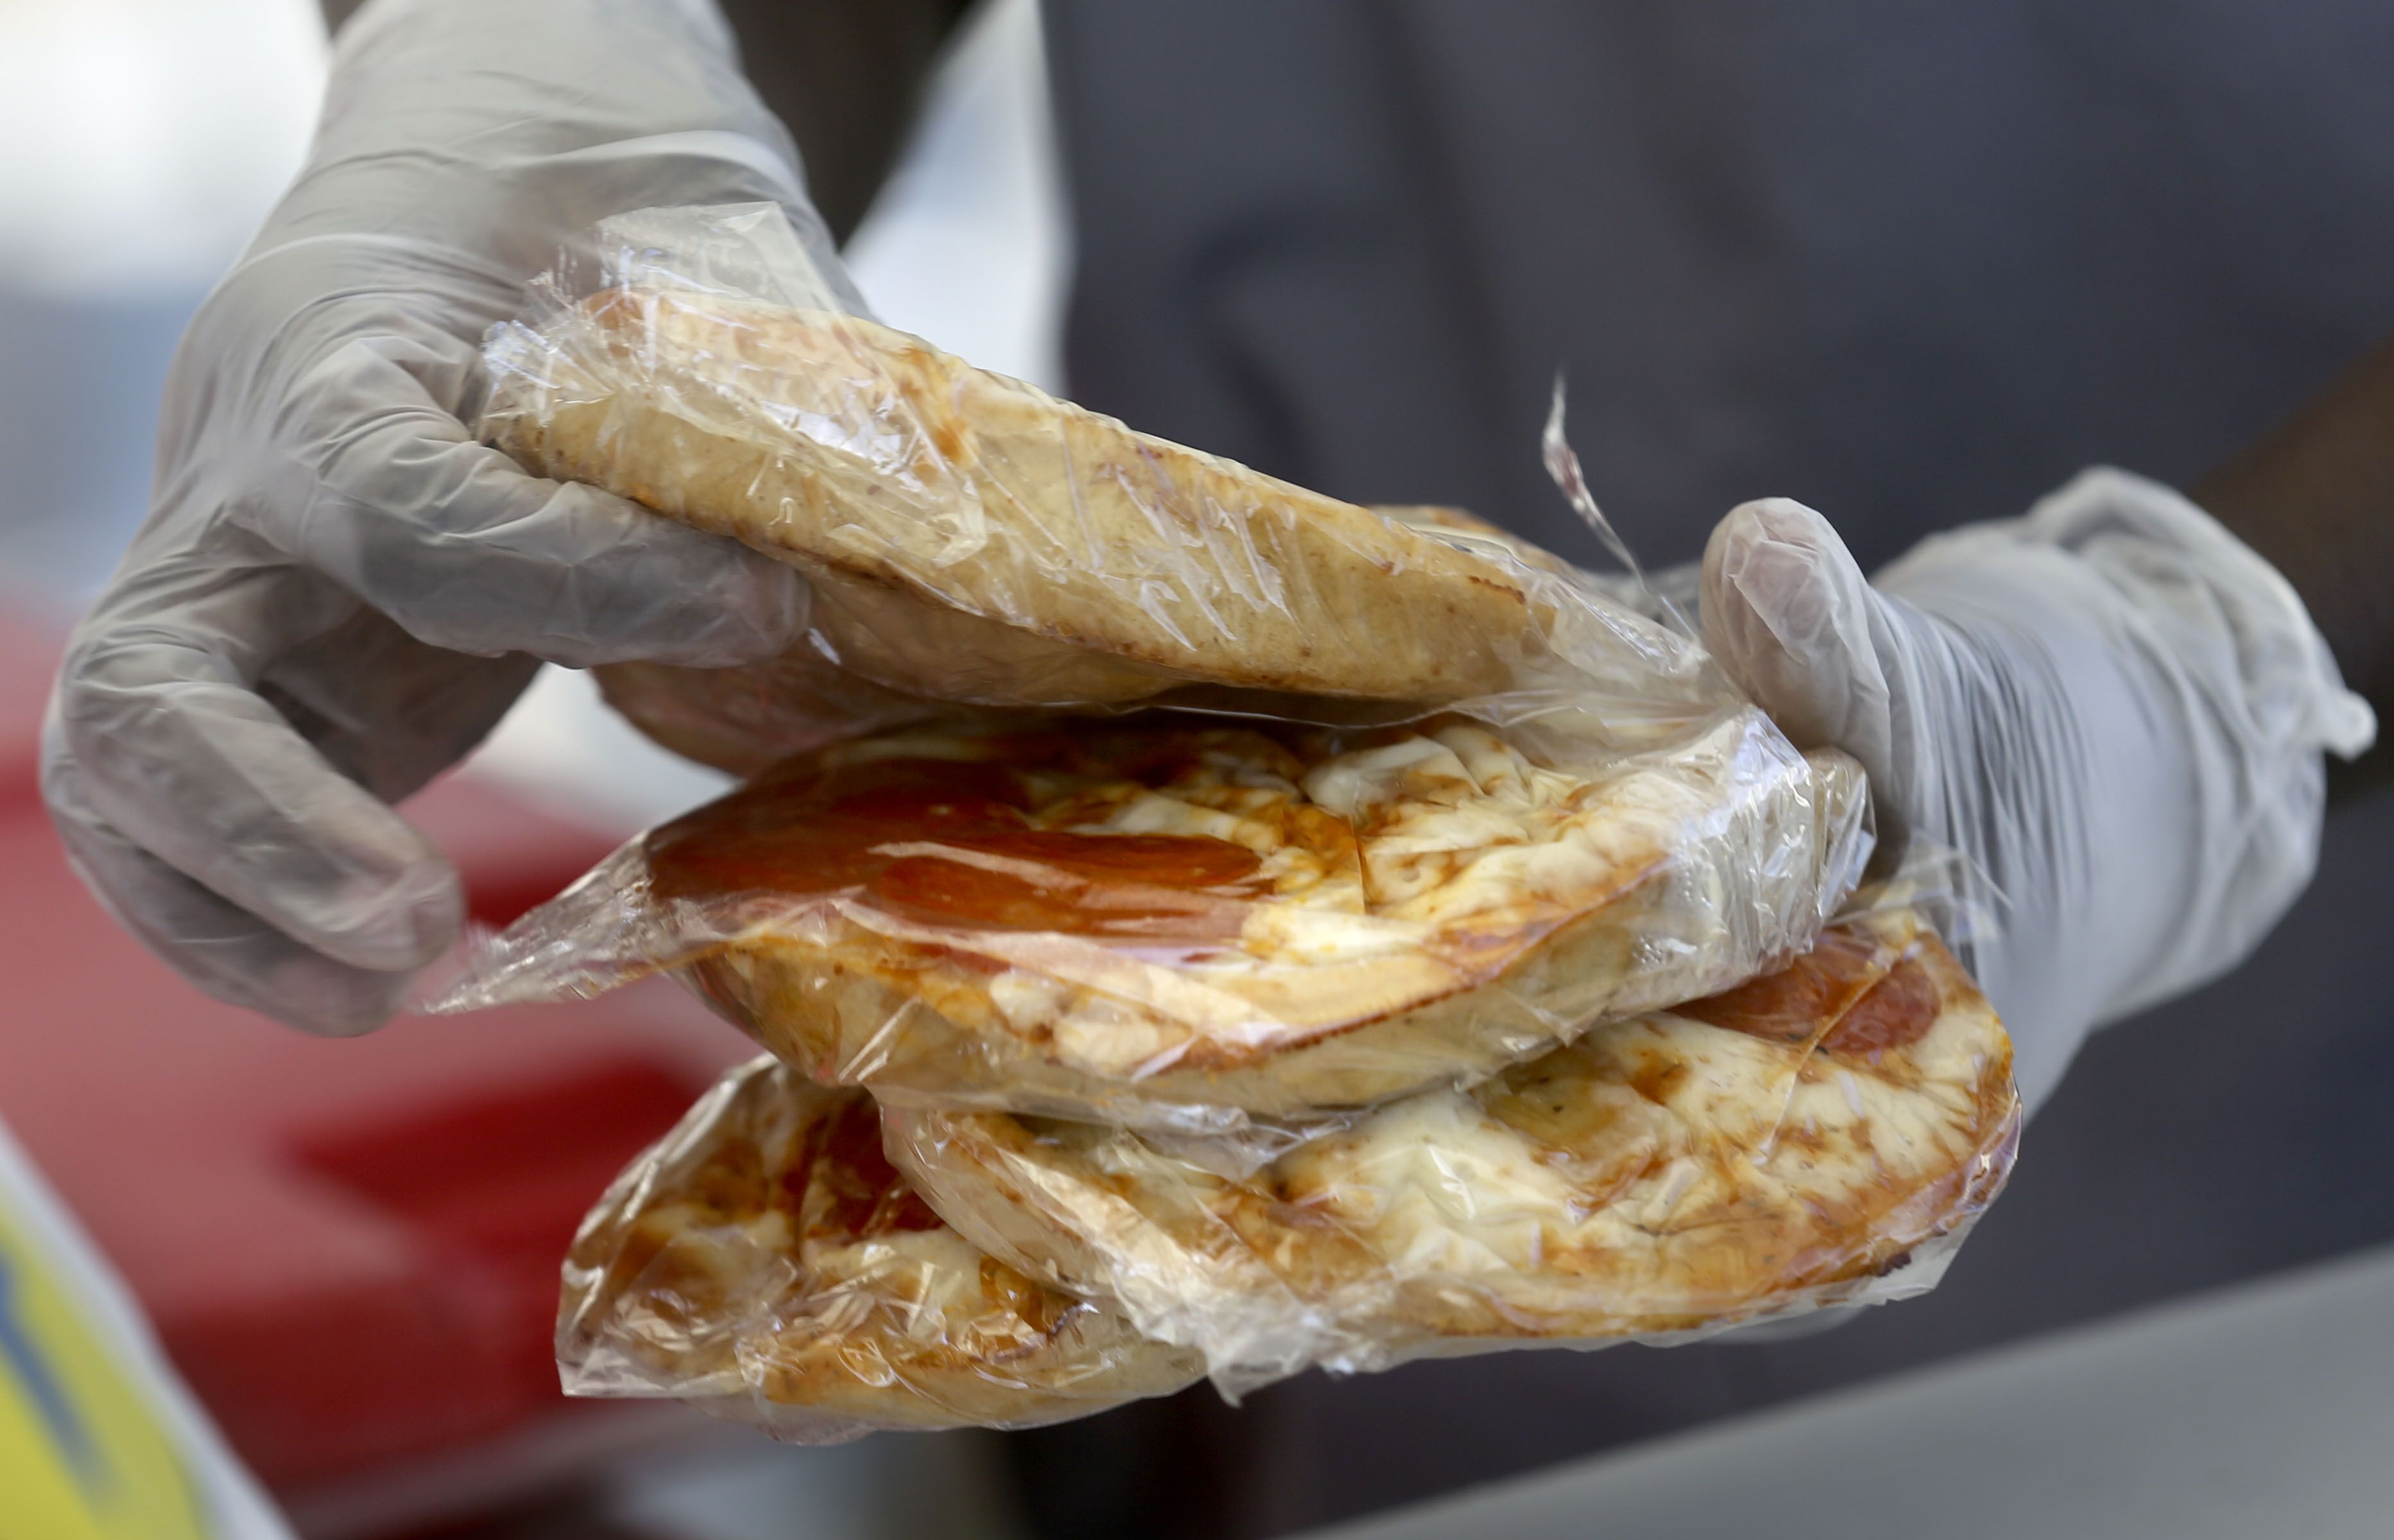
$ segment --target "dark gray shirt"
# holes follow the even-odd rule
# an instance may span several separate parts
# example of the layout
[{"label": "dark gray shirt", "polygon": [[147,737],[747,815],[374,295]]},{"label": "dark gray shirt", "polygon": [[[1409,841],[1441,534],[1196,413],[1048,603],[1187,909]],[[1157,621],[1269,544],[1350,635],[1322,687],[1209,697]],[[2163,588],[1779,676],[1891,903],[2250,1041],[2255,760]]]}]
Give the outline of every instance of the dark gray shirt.
[{"label": "dark gray shirt", "polygon": [[1938,526],[2015,512],[2087,462],[2111,461],[2169,480],[2206,470],[2394,326],[2394,7],[2365,0],[1984,3],[1616,4],[1579,0],[1049,0],[1049,30],[1080,257],[1067,353],[1076,394],[1140,426],[1357,500],[1457,502],[1584,558],[1594,552],[1540,472],[1534,440],[1557,368],[1571,378],[1573,434],[1598,497],[1638,549],[1661,562],[1693,557],[1714,520],[1742,499],[1784,493],[1828,512],[1871,566]]},{"label": "dark gray shirt", "polygon": [[[1871,567],[1950,523],[2014,513],[2091,461],[2183,481],[2227,456],[2394,327],[2394,6],[2380,0],[1971,0],[1966,4],[1645,0],[1045,0],[1080,262],[1067,348],[1073,393],[1139,426],[1357,500],[1457,502],[1585,560],[1598,556],[1541,473],[1535,441],[1555,370],[1570,372],[1573,432],[1596,493],[1636,547],[1656,563],[1693,559],[1716,519],[1740,500],[1784,493],[1826,511]],[[2246,970],[2094,1043],[2028,1136],[2020,1173],[1939,1293],[1807,1343],[1465,1359],[1348,1382],[1309,1375],[1219,1415],[1202,1393],[1017,1440],[1037,1502],[1090,1519],[1077,1533],[1256,1533],[1411,1497],[2393,1235],[2389,1184],[2348,1181],[2394,1086],[2393,956],[2374,944],[2394,899],[2382,876],[2394,805],[2382,797],[2332,823],[2321,883]]]}]

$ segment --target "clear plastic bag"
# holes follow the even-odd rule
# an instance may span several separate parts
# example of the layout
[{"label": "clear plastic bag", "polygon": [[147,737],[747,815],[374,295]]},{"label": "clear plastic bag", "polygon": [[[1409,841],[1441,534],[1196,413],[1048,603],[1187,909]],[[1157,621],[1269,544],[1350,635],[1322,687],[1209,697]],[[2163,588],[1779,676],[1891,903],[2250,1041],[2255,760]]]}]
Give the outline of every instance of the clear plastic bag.
[{"label": "clear plastic bag", "polygon": [[1231,1395],[1312,1366],[1361,1373],[1409,1360],[1520,1348],[1665,1344],[1901,1298],[1931,1287],[2009,1171],[2020,1119],[2003,1029],[1914,911],[1883,896],[1831,928],[1807,956],[1719,995],[1611,1025],[1464,1094],[1440,1088],[1389,1105],[1243,1179],[1226,1178],[1119,1129],[875,1105],[862,1092],[820,1086],[770,1058],[736,1069],[613,1183],[580,1230],[565,1270],[557,1357],[571,1395],[676,1397],[797,1441],[828,1441],[878,1429],[1033,1426],[1177,1389],[1209,1374]]},{"label": "clear plastic bag", "polygon": [[1114,1311],[1047,1289],[972,1247],[923,1205],[884,1159],[876,1112],[862,1093],[818,1087],[768,1058],[733,1071],[616,1179],[580,1228],[565,1267],[556,1351],[565,1391],[583,1397],[676,1397],[796,1442],[833,1442],[875,1429],[1029,1425],[1075,1416],[1191,1383],[1203,1373],[1197,1355],[1139,1338]]},{"label": "clear plastic bag", "polygon": [[1167,714],[878,734],[828,746],[625,847],[572,888],[493,939],[437,1009],[590,993],[668,967],[770,1048],[826,1083],[864,1086],[884,1100],[980,1107],[1098,1121],[1216,1142],[1216,1163],[1251,1165],[1353,1111],[1435,1084],[1466,1084],[1556,1046],[1594,1022],[1718,990],[1807,943],[1858,878],[1868,849],[1860,773],[1840,755],[1797,755],[1756,710],[1736,707],[1670,745],[1625,755],[1563,731],[1441,717],[1404,727],[1342,730]]},{"label": "clear plastic bag", "polygon": [[1110,1301],[1145,1336],[1198,1350],[1227,1394],[1319,1364],[1339,1372],[1375,1371],[1409,1359],[1522,1347],[1677,1341],[1831,1307],[1880,1303],[1928,1289],[2008,1174],[2021,1121],[2007,1037],[1971,981],[1911,908],[1877,907],[1839,921],[1806,956],[1717,996],[1609,1025],[1466,1091],[1437,1089],[1387,1105],[1242,1178],[1205,1168],[1121,1128],[913,1107],[884,1109],[890,1155],[936,1209],[989,1253],[1074,1294]]},{"label": "clear plastic bag", "polygon": [[[644,836],[485,947],[432,1009],[589,994],[661,968],[675,972],[779,1056],[741,1071],[609,1191],[569,1264],[559,1357],[577,1394],[678,1394],[809,1440],[875,1428],[1035,1423],[1212,1375],[1229,1392],[1316,1364],[1353,1372],[1426,1354],[1683,1336],[1923,1289],[2007,1171],[2019,1117],[2001,1026],[1913,910],[1883,902],[1812,944],[1872,850],[1861,772],[1841,754],[1800,754],[1726,682],[1665,593],[1592,576],[1454,510],[1358,508],[1146,436],[851,315],[773,208],[647,210],[603,225],[490,340],[486,435],[538,471],[597,483],[798,566],[816,597],[808,637],[766,665],[705,673],[630,665],[601,672],[611,701],[670,747],[756,778],[735,795]],[[1559,396],[1547,453],[1567,494],[1600,527],[1560,436]],[[911,1188],[868,1152],[875,1099]]]},{"label": "clear plastic bag", "polygon": [[[650,835],[497,940],[435,1009],[583,994],[671,967],[789,1062],[883,1097],[1121,1122],[1251,1164],[1355,1110],[1436,1082],[1466,1082],[1547,1048],[1590,1022],[1723,987],[1806,941],[1857,879],[1869,848],[1861,775],[1842,755],[1800,755],[1733,690],[1666,604],[1644,613],[1609,584],[1454,509],[1362,509],[1149,437],[852,316],[774,208],[654,209],[609,221],[539,284],[525,318],[492,335],[485,432],[534,468],[607,485],[670,516],[737,536],[808,572],[818,604],[807,640],[757,669],[615,669],[609,698],[683,753],[745,770],[793,749],[746,792]],[[739,859],[742,843],[792,856],[776,871]]]},{"label": "clear plastic bag", "polygon": [[927,701],[999,707],[1117,707],[1159,700],[1275,716],[1322,714],[1333,701],[1383,721],[1467,701],[1483,720],[1591,711],[1621,740],[1643,721],[1667,736],[1732,699],[1720,672],[1686,635],[1603,598],[1586,575],[1471,520],[1384,516],[1149,436],[842,310],[843,293],[772,205],[642,210],[605,222],[535,284],[526,314],[488,339],[482,433],[536,472],[605,486],[673,518],[740,539],[806,572],[815,597],[809,634],[784,656],[751,669],[696,670],[624,664],[598,671],[612,701],[668,746],[743,775],[839,733],[853,720],[878,727],[926,716]]}]

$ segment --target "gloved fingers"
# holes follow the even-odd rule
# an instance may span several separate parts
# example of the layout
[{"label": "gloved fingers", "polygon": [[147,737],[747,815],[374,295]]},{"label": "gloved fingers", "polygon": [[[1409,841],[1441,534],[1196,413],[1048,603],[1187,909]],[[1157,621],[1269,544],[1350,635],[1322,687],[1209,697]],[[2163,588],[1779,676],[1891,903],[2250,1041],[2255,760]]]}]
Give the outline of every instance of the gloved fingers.
[{"label": "gloved fingers", "polygon": [[500,452],[481,444],[426,388],[419,372],[445,369],[456,339],[388,336],[345,341],[300,375],[289,388],[280,472],[231,503],[236,518],[304,564],[327,573],[429,646],[488,657],[515,652],[575,667],[632,659],[717,667],[767,658],[794,640],[807,617],[807,588],[796,571],[724,538],[705,534],[592,487],[533,478]]},{"label": "gloved fingers", "polygon": [[194,984],[217,999],[256,1010],[309,1032],[344,1037],[370,1030],[393,1014],[403,1002],[413,973],[356,968],[313,951],[206,889],[144,851],[99,819],[84,791],[80,768],[70,758],[56,758],[46,768],[45,789],[71,863],[113,917]]},{"label": "gloved fingers", "polygon": [[456,877],[442,855],[374,795],[335,770],[247,681],[237,653],[277,651],[276,627],[309,609],[309,575],[285,570],[245,573],[153,606],[147,623],[100,615],[71,643],[45,739],[45,772],[77,789],[96,822],[294,940],[353,967],[395,972],[428,963],[455,936],[464,910]]},{"label": "gloved fingers", "polygon": [[256,691],[335,768],[387,802],[397,803],[465,757],[498,724],[541,666],[538,660],[519,652],[490,660],[444,651],[421,643],[387,617],[362,607],[334,629],[275,658],[260,674]]},{"label": "gloved fingers", "polygon": [[1782,497],[1741,505],[1714,530],[1703,561],[1701,613],[1706,642],[1735,682],[1801,747],[1838,746],[1861,759],[1875,786],[1888,783],[1894,742],[1889,680],[1880,646],[1888,626],[1883,605],[1827,520],[1801,505]]}]

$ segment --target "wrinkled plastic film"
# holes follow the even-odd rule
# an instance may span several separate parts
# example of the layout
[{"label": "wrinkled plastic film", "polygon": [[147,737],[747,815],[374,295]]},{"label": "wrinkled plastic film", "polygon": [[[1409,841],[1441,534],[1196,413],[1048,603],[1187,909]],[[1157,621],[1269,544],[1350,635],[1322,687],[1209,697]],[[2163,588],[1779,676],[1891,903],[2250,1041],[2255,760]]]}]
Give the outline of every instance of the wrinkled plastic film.
[{"label": "wrinkled plastic film", "polygon": [[1242,1178],[1204,1168],[1124,1129],[912,1107],[886,1110],[890,1153],[928,1201],[973,1241],[1027,1273],[1116,1306],[1143,1336],[1201,1352],[1215,1381],[1232,1394],[1310,1366],[1370,1372],[1414,1358],[1529,1347],[1679,1342],[1831,1308],[1883,1303],[1930,1288],[1977,1217],[2003,1187],[2021,1118],[2006,1037],[1967,977],[1909,912],[1877,905],[1838,925],[1806,959],[1710,1000],[1610,1025],[1467,1091],[1440,1088],[1388,1104]]},{"label": "wrinkled plastic film", "polygon": [[[705,672],[630,665],[605,672],[608,698],[662,741],[705,761],[765,774],[759,788],[972,761],[1003,779],[1004,827],[960,831],[940,812],[877,821],[885,861],[842,856],[837,872],[719,875],[712,887],[658,880],[659,841],[687,849],[690,820],[655,832],[489,947],[441,1009],[586,993],[667,967],[793,1064],[888,1099],[1117,1121],[1253,1160],[1371,1104],[1434,1082],[1465,1083],[1549,1047],[1586,1024],[1722,987],[1804,943],[1856,881],[1869,844],[1860,775],[1840,755],[1796,755],[1646,586],[1586,573],[1457,509],[1355,507],[1143,435],[852,316],[776,210],[655,209],[604,224],[539,284],[526,316],[491,337],[485,433],[534,468],[597,482],[802,567],[815,593],[811,635],[768,665]],[[1089,841],[1243,850],[1255,869],[1203,881],[1128,869]],[[853,823],[867,785],[782,806],[783,827]],[[924,890],[977,886],[992,908],[920,901]],[[1025,719],[1025,708],[1122,717],[1113,726]],[[1070,767],[1025,741],[1078,733]],[[1207,719],[1135,715],[1161,704]]]},{"label": "wrinkled plastic film", "polygon": [[689,523],[737,537],[804,570],[815,593],[811,634],[772,665],[735,671],[602,669],[611,697],[667,744],[743,774],[797,749],[853,706],[886,723],[931,700],[1001,707],[1115,708],[1190,690],[1413,704],[1415,713],[1467,702],[1490,721],[1577,709],[1624,736],[1642,723],[1664,734],[1733,699],[1724,678],[1690,638],[1604,597],[1586,576],[1480,526],[1385,517],[1146,435],[862,319],[773,206],[648,210],[605,222],[537,284],[524,318],[492,334],[482,433],[539,472],[605,486]]},{"label": "wrinkled plastic film", "polygon": [[1164,1135],[1227,1141],[1219,1158],[1254,1162],[1362,1108],[1432,1084],[1466,1084],[1566,1041],[1587,1025],[1723,988],[1807,944],[1856,883],[1869,848],[1861,777],[1842,756],[1796,754],[1756,711],[1742,707],[1669,747],[1624,756],[1533,724],[1505,732],[1456,717],[1402,728],[1344,731],[1167,716],[877,734],[833,745],[627,846],[572,888],[497,937],[438,1005],[447,1010],[597,992],[659,967],[672,969],[766,1046],[822,1081],[868,1087],[883,1099],[1113,1122]]},{"label": "wrinkled plastic film", "polygon": [[938,1220],[885,1162],[875,1109],[862,1094],[817,1087],[769,1059],[731,1071],[667,1136],[623,1172],[583,1223],[565,1267],[556,1349],[565,1391],[579,1397],[672,1397],[796,1442],[835,1442],[877,1429],[1029,1425],[1085,1415],[1141,1396],[1167,1392],[1199,1377],[1194,1355],[1138,1337],[1113,1310],[1050,1291],[980,1252]]},{"label": "wrinkled plastic film", "polygon": [[[617,1182],[575,1243],[559,1360],[577,1394],[677,1395],[810,1441],[884,1427],[1033,1424],[1211,1377],[1230,1394],[1318,1364],[1341,1373],[1507,1347],[1678,1341],[1927,1288],[2008,1170],[2019,1116],[2004,1029],[1940,940],[1974,934],[1967,873],[1907,870],[1856,897],[1873,844],[1860,768],[1837,752],[1797,753],[1691,637],[1685,574],[1585,573],[1456,509],[1355,507],[1140,433],[864,320],[770,207],[651,210],[600,226],[490,339],[484,435],[534,471],[598,485],[797,567],[812,593],[808,635],[767,664],[709,672],[633,664],[600,670],[608,699],[661,743],[752,779],[731,796],[645,835],[485,947],[436,1009],[584,994],[670,970],[768,1047]],[[1546,456],[1566,495],[1604,533],[1560,432],[1559,395]]]},{"label": "wrinkled plastic film", "polygon": [[1893,895],[1867,893],[1803,960],[1708,999],[1607,1027],[1471,1092],[1432,1091],[1393,1104],[1242,1179],[1205,1171],[1126,1131],[963,1112],[875,1108],[861,1093],[821,1087],[770,1059],[734,1071],[617,1180],[581,1229],[566,1270],[557,1349],[567,1389],[581,1396],[673,1396],[798,1441],[829,1441],[877,1428],[1032,1426],[1176,1389],[1208,1373],[1230,1395],[1311,1367],[1367,1373],[1416,1358],[1539,1347],[1668,1345],[1902,1298],[1932,1287],[2010,1169],[2020,1115],[2003,1031],[1936,940]]},{"label": "wrinkled plastic film", "polygon": [[1573,510],[1625,571],[1630,607],[1669,625],[1677,634],[1692,638],[1699,634],[1691,618],[1696,612],[1696,604],[1687,601],[1688,585],[1665,583],[1651,578],[1630,547],[1600,509],[1586,483],[1583,467],[1566,434],[1566,385],[1564,375],[1558,372],[1551,396],[1549,413],[1541,434],[1542,459],[1550,478]]}]

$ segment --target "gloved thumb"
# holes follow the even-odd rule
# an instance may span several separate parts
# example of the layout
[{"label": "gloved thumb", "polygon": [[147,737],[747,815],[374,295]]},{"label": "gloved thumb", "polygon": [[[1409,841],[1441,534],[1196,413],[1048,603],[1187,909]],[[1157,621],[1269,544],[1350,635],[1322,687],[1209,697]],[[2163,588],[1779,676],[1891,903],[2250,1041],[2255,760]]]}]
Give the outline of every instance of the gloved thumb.
[{"label": "gloved thumb", "polygon": [[1787,498],[1774,498],[1743,504],[1723,520],[1709,540],[1703,563],[1701,610],[1706,642],[1733,680],[1801,748],[1837,747],[1860,759],[1876,789],[1893,786],[1897,731],[1890,703],[1888,602],[1873,591],[1841,539],[1822,516]]}]

